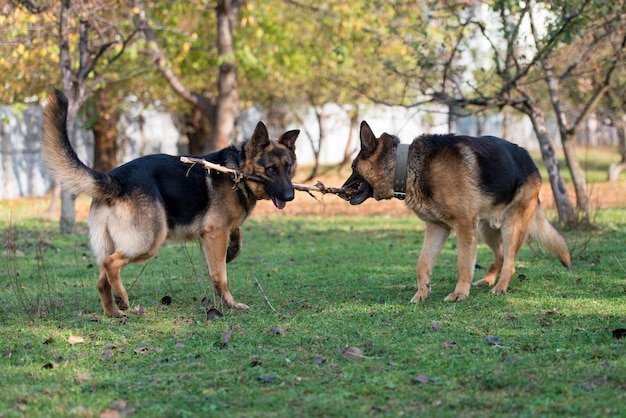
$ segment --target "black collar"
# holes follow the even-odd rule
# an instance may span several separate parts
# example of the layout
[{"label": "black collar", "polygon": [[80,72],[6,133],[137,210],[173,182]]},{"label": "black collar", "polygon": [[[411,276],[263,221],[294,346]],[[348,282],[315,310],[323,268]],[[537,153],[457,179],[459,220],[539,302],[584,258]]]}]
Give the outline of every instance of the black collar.
[{"label": "black collar", "polygon": [[408,155],[410,144],[398,144],[396,152],[396,163],[394,177],[394,197],[404,201],[406,195],[407,172],[408,162]]}]

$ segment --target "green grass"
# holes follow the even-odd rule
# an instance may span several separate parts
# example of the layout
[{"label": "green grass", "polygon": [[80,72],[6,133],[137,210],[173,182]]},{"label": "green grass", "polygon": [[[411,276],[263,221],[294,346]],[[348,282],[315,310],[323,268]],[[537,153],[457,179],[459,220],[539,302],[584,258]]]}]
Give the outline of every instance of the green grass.
[{"label": "green grass", "polygon": [[[0,304],[0,416],[96,416],[114,407],[129,415],[145,417],[196,416],[439,416],[443,417],[524,416],[621,416],[626,398],[626,339],[614,339],[611,330],[626,327],[626,256],[626,221],[623,210],[605,210],[598,214],[599,229],[587,246],[574,230],[565,232],[575,254],[575,270],[570,274],[555,259],[524,247],[518,258],[517,273],[526,277],[512,281],[508,295],[494,298],[486,289],[474,289],[466,302],[443,302],[443,298],[455,287],[456,253],[454,237],[448,242],[434,271],[431,300],[421,304],[408,303],[416,290],[415,265],[423,236],[423,225],[417,218],[377,216],[257,217],[244,224],[244,251],[229,267],[230,288],[236,299],[252,306],[248,312],[220,309],[225,317],[207,320],[201,299],[214,300],[198,245],[167,244],[148,265],[130,265],[123,271],[132,306],[145,306],[145,314],[130,314],[127,320],[103,318],[95,284],[97,273],[84,224],[77,236],[58,235],[55,222],[27,219],[4,225],[1,241],[5,244]],[[346,360],[340,351],[348,345],[364,349],[364,358]],[[487,248],[480,246],[477,264],[486,267],[491,260]],[[70,336],[83,337],[84,343],[69,344]],[[171,306],[159,303],[164,295],[172,297]],[[486,337],[498,338],[501,344],[493,345]]]}]

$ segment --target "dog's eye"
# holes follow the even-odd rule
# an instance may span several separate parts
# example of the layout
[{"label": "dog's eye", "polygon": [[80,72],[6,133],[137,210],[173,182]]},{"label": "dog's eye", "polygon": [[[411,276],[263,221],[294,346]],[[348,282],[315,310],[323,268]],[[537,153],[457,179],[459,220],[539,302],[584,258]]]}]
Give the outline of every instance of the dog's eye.
[{"label": "dog's eye", "polygon": [[266,171],[270,173],[275,173],[277,171],[277,167],[274,165],[267,167]]},{"label": "dog's eye", "polygon": [[289,163],[285,163],[284,166],[286,172],[290,172],[292,168],[292,165]]}]

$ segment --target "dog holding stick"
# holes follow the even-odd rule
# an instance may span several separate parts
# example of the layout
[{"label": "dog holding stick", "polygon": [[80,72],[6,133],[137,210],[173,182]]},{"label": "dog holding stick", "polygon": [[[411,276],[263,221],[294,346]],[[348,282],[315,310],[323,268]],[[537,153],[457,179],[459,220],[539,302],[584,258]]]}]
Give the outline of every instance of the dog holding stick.
[{"label": "dog holding stick", "polygon": [[423,301],[430,297],[432,269],[451,231],[455,231],[458,242],[458,279],[454,291],[445,297],[445,301],[462,300],[468,298],[473,279],[478,235],[482,237],[493,252],[493,261],[483,278],[472,284],[493,286],[499,273],[499,282],[490,290],[494,294],[505,294],[515,270],[515,259],[520,248],[528,238],[536,240],[556,256],[566,268],[571,269],[571,256],[564,239],[548,221],[539,201],[541,179],[537,168],[525,149],[505,140],[489,136],[475,137],[456,135],[421,135],[410,144],[401,144],[398,138],[385,132],[377,138],[364,120],[360,128],[361,150],[352,163],[353,172],[342,186],[345,190],[342,196],[355,206],[372,197],[377,200],[399,198],[425,222],[425,237],[417,265],[418,290],[410,302]]},{"label": "dog holding stick", "polygon": [[97,286],[105,315],[112,317],[122,317],[129,306],[128,296],[121,279],[121,270],[128,263],[145,261],[153,258],[166,239],[185,241],[196,240],[201,242],[216,294],[227,307],[246,309],[247,305],[235,301],[228,288],[226,264],[240,254],[242,237],[240,227],[260,199],[270,199],[279,210],[295,197],[292,180],[296,167],[295,142],[299,134],[298,129],[285,132],[276,140],[270,140],[267,129],[263,123],[259,122],[251,138],[239,148],[232,146],[200,158],[241,172],[256,179],[252,181],[244,180],[235,182],[231,174],[212,171],[180,161],[180,157],[161,154],[150,155],[138,158],[105,173],[92,169],[79,160],[67,137],[66,122],[68,102],[62,92],[55,90],[50,96],[45,109],[43,131],[43,156],[50,174],[65,188],[75,194],[85,193],[93,198],[88,218],[90,241],[99,269]]}]

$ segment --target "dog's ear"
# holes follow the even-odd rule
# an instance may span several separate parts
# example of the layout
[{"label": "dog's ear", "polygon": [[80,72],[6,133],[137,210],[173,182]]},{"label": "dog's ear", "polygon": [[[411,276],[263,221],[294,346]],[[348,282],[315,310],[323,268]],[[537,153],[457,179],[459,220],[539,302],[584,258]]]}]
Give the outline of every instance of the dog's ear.
[{"label": "dog's ear", "polygon": [[300,132],[299,130],[291,130],[282,134],[279,139],[278,142],[286,147],[293,152],[295,152],[295,142]]},{"label": "dog's ear", "polygon": [[361,122],[360,131],[361,149],[360,153],[363,158],[368,158],[372,154],[373,154],[377,147],[378,140],[365,120]]},{"label": "dog's ear", "polygon": [[249,148],[256,153],[261,151],[270,144],[269,136],[267,128],[263,122],[259,121],[251,138],[247,146]]}]

